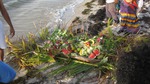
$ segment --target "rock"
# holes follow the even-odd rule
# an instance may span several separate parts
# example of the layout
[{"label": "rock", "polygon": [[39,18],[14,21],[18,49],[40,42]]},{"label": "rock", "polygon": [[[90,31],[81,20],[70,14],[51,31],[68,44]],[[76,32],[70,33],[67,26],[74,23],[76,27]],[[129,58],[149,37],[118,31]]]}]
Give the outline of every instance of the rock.
[{"label": "rock", "polygon": [[150,14],[150,7],[148,7],[148,10]]},{"label": "rock", "polygon": [[98,10],[95,15],[93,14],[92,14],[87,18],[90,20],[92,20],[96,22],[99,21],[103,21],[106,16],[105,12],[105,8],[102,8]]},{"label": "rock", "polygon": [[90,24],[89,29],[88,27],[88,32],[92,35],[98,35],[98,34],[102,29],[103,31],[103,28],[104,24],[100,22],[95,24]]},{"label": "rock", "polygon": [[100,5],[104,5],[106,2],[106,0],[98,0],[98,4]]},{"label": "rock", "polygon": [[34,83],[39,81],[36,77],[35,78],[29,79],[27,83],[28,84]]},{"label": "rock", "polygon": [[25,76],[28,72],[29,71],[24,68],[22,68],[17,74],[16,78]]}]

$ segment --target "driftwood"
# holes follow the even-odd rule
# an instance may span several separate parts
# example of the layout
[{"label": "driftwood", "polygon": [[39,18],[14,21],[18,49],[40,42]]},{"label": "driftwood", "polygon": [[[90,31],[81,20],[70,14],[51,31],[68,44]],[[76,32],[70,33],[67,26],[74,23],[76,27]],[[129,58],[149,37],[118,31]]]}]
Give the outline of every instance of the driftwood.
[{"label": "driftwood", "polygon": [[59,58],[60,56],[63,57],[75,59],[83,62],[91,63],[95,63],[100,62],[100,59],[92,59],[81,56],[71,56],[65,55],[61,53],[60,53],[56,56],[54,57]]},{"label": "driftwood", "polygon": [[101,60],[91,59],[85,57],[79,56],[71,56],[71,58],[75,59],[86,62],[91,63],[96,63],[100,61]]}]

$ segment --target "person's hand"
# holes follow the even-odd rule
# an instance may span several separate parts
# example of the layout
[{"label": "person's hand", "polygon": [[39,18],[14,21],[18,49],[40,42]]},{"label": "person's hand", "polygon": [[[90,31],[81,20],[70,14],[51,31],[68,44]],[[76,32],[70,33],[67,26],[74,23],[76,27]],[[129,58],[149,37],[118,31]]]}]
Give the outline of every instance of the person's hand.
[{"label": "person's hand", "polygon": [[15,34],[15,31],[13,27],[11,27],[10,30],[10,35],[11,39]]}]

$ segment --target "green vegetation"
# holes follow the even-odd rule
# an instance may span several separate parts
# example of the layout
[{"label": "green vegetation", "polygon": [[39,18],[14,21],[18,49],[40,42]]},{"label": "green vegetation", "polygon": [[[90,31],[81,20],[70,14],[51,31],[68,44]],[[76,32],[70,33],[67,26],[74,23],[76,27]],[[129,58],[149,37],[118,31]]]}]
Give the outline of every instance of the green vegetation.
[{"label": "green vegetation", "polygon": [[9,47],[11,50],[8,54],[8,55],[13,56],[15,56],[13,60],[12,61],[17,64],[19,64],[20,68],[22,68],[30,66],[34,66],[38,64],[41,64],[41,62],[48,62],[52,61],[50,57],[47,54],[47,53],[42,46],[43,45],[40,45],[41,42],[45,40],[46,40],[46,38],[50,36],[50,35],[47,28],[44,29],[43,28],[39,34],[39,37],[38,37],[33,34],[29,33],[26,38],[23,37],[18,40],[19,41],[13,42],[15,43],[10,42],[8,38],[6,38],[6,41],[9,46]]},{"label": "green vegetation", "polygon": [[[28,69],[30,67],[34,67],[46,63],[52,65],[47,66],[44,68],[40,69],[40,71],[44,71],[55,66],[62,65],[49,73],[49,77],[58,75],[65,72],[67,76],[74,76],[80,73],[85,72],[89,72],[93,70],[97,70],[102,72],[103,73],[114,71],[116,68],[116,64],[118,56],[121,52],[127,52],[132,51],[131,48],[139,44],[137,43],[148,41],[148,37],[142,36],[128,36],[124,37],[116,36],[112,33],[110,26],[109,28],[106,28],[102,31],[96,36],[92,36],[85,33],[74,35],[73,32],[65,30],[60,28],[56,28],[51,34],[49,33],[47,28],[41,30],[38,37],[32,34],[28,34],[27,38],[22,38],[17,41],[14,43],[10,42],[7,38],[7,42],[12,51],[7,55],[14,56],[14,57],[11,61],[15,62],[20,68],[24,68]],[[29,72],[32,72],[31,68]]]}]

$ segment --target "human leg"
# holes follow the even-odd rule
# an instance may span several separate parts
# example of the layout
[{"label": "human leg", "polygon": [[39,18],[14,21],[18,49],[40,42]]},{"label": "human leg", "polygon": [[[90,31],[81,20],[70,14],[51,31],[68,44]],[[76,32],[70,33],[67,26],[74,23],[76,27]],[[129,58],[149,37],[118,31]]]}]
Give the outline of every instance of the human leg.
[{"label": "human leg", "polygon": [[0,49],[0,61],[3,61],[4,57],[4,49]]},{"label": "human leg", "polygon": [[4,28],[2,22],[0,20],[0,61],[3,61],[4,57],[4,50],[6,47],[5,36],[4,32]]},{"label": "human leg", "polygon": [[109,12],[110,8],[110,3],[106,3],[106,16],[107,18],[111,18],[112,17],[110,11]]},{"label": "human leg", "polygon": [[115,3],[110,3],[110,5],[108,6],[110,6],[108,10],[110,12],[112,19],[113,17],[114,22],[118,24],[119,22],[119,20],[117,16],[116,8]]},{"label": "human leg", "polygon": [[[139,27],[139,23],[137,18],[133,19],[132,17],[132,19],[128,18],[125,18],[130,16],[126,16],[122,18],[121,19],[121,23],[120,23],[122,27],[120,30],[124,30],[124,32],[132,34],[136,34],[139,30],[140,28]],[[132,22],[131,23],[131,21],[132,21]]]},{"label": "human leg", "polygon": [[104,23],[108,23],[109,18],[112,18],[111,13],[110,15],[109,8],[110,7],[109,4],[111,3],[106,3],[106,18],[104,19]]}]

